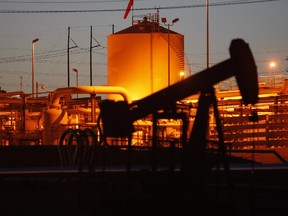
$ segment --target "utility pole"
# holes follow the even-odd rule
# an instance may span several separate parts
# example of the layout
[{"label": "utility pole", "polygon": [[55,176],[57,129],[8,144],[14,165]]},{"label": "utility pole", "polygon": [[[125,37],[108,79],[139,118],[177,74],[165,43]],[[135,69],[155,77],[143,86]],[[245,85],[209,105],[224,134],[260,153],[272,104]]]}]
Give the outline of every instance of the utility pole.
[{"label": "utility pole", "polygon": [[68,81],[67,86],[70,87],[70,57],[69,53],[70,49],[78,47],[77,46],[77,45],[72,39],[72,41],[74,44],[74,46],[72,47],[70,47],[70,39],[71,41],[70,35],[70,27],[68,27],[68,36],[67,51],[67,77]]},{"label": "utility pole", "polygon": [[206,50],[207,54],[207,68],[211,67],[210,66],[209,55],[209,0],[206,0],[206,35],[207,33],[206,37],[207,51]]},{"label": "utility pole", "polygon": [[[92,86],[92,76],[93,78],[92,73],[92,49],[96,47],[99,47],[100,45],[98,41],[94,38],[93,38],[92,34],[92,25],[90,28],[90,86]],[[97,45],[93,46],[92,45],[92,39],[93,39],[97,42]]]},{"label": "utility pole", "polygon": [[92,26],[90,26],[90,86],[92,86]]},{"label": "utility pole", "polygon": [[67,77],[68,81],[67,86],[70,87],[70,60],[69,56],[70,42],[70,27],[68,27],[68,39],[67,54]]}]

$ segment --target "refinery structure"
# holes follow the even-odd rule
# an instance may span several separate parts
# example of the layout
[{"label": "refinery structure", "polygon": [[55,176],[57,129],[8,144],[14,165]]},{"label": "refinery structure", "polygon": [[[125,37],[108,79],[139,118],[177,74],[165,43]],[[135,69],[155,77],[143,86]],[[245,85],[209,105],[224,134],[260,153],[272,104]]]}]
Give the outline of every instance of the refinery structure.
[{"label": "refinery structure", "polygon": [[[79,140],[77,131],[89,131],[88,137],[100,142],[102,137],[100,114],[101,95],[106,95],[110,100],[125,101],[129,104],[136,104],[140,100],[166,88],[185,81],[191,76],[184,52],[184,36],[161,26],[157,15],[147,15],[138,20],[133,20],[132,26],[107,36],[108,46],[108,86],[84,86],[62,87],[46,94],[38,94],[38,86],[35,94],[20,92],[9,92],[1,91],[0,96],[0,145],[5,146],[32,145],[53,145],[78,144]],[[223,128],[224,140],[230,147],[241,148],[254,144],[268,147],[275,146],[286,146],[288,141],[287,87],[286,77],[282,75],[276,75],[272,77],[258,77],[259,97],[258,103],[247,107],[243,101],[236,81],[233,77],[219,82],[214,85],[218,105],[219,113]],[[171,104],[171,110],[159,110],[155,113],[144,116],[140,119],[136,119],[133,123],[134,130],[132,134],[131,145],[137,147],[150,147],[155,140],[162,147],[166,147],[176,143],[180,147],[189,137],[189,132],[193,126],[198,106],[199,92],[177,99],[175,104]],[[208,140],[217,139],[216,121],[211,108],[209,120]],[[108,134],[105,140],[108,145],[123,146],[127,145],[127,139]],[[121,131],[121,126],[115,117],[115,124]]]}]

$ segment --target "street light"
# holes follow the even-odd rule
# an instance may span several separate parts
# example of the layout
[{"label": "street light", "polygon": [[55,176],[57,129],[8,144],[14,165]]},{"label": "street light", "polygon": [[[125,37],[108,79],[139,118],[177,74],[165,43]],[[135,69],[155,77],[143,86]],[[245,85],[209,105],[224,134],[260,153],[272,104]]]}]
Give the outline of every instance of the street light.
[{"label": "street light", "polygon": [[168,86],[170,86],[170,26],[173,26],[173,24],[179,21],[179,18],[177,18],[173,19],[171,24],[169,23],[167,23],[167,19],[164,17],[160,20],[165,24],[163,25],[168,26]]},{"label": "street light", "polygon": [[73,68],[72,71],[76,73],[76,86],[78,86],[78,70],[75,68]]},{"label": "street light", "polygon": [[270,65],[270,72],[269,70],[270,74],[270,89],[272,86],[272,67],[273,69],[276,65],[275,62],[271,62]]},{"label": "street light", "polygon": [[34,98],[34,49],[35,43],[39,41],[39,39],[37,38],[33,40],[32,43],[32,98]]},{"label": "street light", "polygon": [[[76,86],[78,86],[78,70],[75,68],[73,68],[72,71],[76,73]],[[78,99],[78,95],[77,93],[77,97]]]},{"label": "street light", "polygon": [[207,48],[206,46],[207,57],[206,55],[207,61],[206,59],[207,63],[207,68],[209,68],[210,62],[209,55],[210,57],[209,48],[210,50],[209,45],[209,0],[206,0],[206,44]]}]

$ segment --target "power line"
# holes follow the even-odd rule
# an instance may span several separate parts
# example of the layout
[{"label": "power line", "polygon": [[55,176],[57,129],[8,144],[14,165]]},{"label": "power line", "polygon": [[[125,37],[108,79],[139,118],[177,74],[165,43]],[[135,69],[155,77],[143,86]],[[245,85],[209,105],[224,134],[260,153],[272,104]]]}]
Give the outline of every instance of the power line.
[{"label": "power line", "polygon": [[10,1],[0,1],[0,3],[4,3],[21,4],[81,4],[86,3],[84,4],[91,3],[103,3],[110,2],[108,3],[115,2],[127,2],[127,0],[108,0],[90,1],[12,1],[8,0]]},{"label": "power line", "polygon": [[[122,8],[120,9],[98,9],[84,10],[86,9],[80,10],[33,10],[35,11],[27,10],[0,10],[0,13],[87,13],[108,12],[122,12],[126,10],[126,8]],[[244,0],[242,1],[236,1],[224,2],[210,3],[209,7],[222,6],[235,5],[239,5],[257,3],[264,3],[268,2],[285,1],[283,0]],[[206,4],[194,4],[196,5],[191,5],[173,6],[161,7],[135,8],[132,10],[136,11],[153,10],[157,9],[161,10],[176,9],[182,9],[197,8],[206,7]]]},{"label": "power line", "polygon": [[[66,51],[65,49],[61,49],[59,50],[50,51],[46,52],[43,52],[35,54],[35,59],[38,61],[45,59],[52,58],[61,57],[66,56]],[[12,57],[8,57],[0,58],[0,64],[7,63],[20,62],[31,61],[31,54],[27,54],[27,55],[16,56]],[[79,48],[75,50],[72,50],[70,54],[74,55],[77,54],[87,53],[89,52],[89,48],[81,48],[77,47]],[[105,55],[107,54],[95,51],[93,52],[100,55]],[[101,46],[99,50],[101,49],[105,49],[106,51],[106,48]]]}]

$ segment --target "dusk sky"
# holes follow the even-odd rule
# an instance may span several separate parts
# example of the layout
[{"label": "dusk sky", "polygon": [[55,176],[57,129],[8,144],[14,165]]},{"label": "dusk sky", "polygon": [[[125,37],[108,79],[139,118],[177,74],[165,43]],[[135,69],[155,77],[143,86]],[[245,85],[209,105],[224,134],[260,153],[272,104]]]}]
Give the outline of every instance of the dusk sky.
[{"label": "dusk sky", "polygon": [[[112,25],[115,25],[115,32],[130,27],[132,23],[132,14],[140,16],[151,13],[156,13],[156,8],[159,8],[160,17],[166,17],[169,23],[175,18],[179,18],[178,22],[171,26],[172,30],[184,35],[185,45],[185,54],[188,60],[192,74],[199,72],[206,68],[206,0],[134,0],[134,10],[130,12],[127,19],[122,18],[129,0],[29,0],[12,0],[0,1],[0,88],[9,92],[20,90],[20,81],[22,76],[22,90],[26,93],[31,93],[31,63],[32,41],[37,38],[40,40],[35,44],[35,81],[45,85],[45,91],[52,91],[58,88],[67,86],[67,55],[68,27],[70,27],[70,47],[76,47],[70,49],[70,86],[76,85],[75,80],[75,74],[71,68],[77,68],[79,75],[79,85],[89,85],[90,81],[89,57],[90,33],[90,26],[92,26],[93,34],[93,81],[93,85],[107,85],[107,36],[112,33]],[[229,48],[231,41],[236,38],[242,38],[249,44],[255,58],[259,75],[269,75],[269,62],[274,61],[276,65],[272,73],[287,75],[288,61],[288,30],[287,26],[288,16],[287,10],[288,6],[288,0],[209,0],[209,30],[210,52],[210,66],[229,58]]]}]

